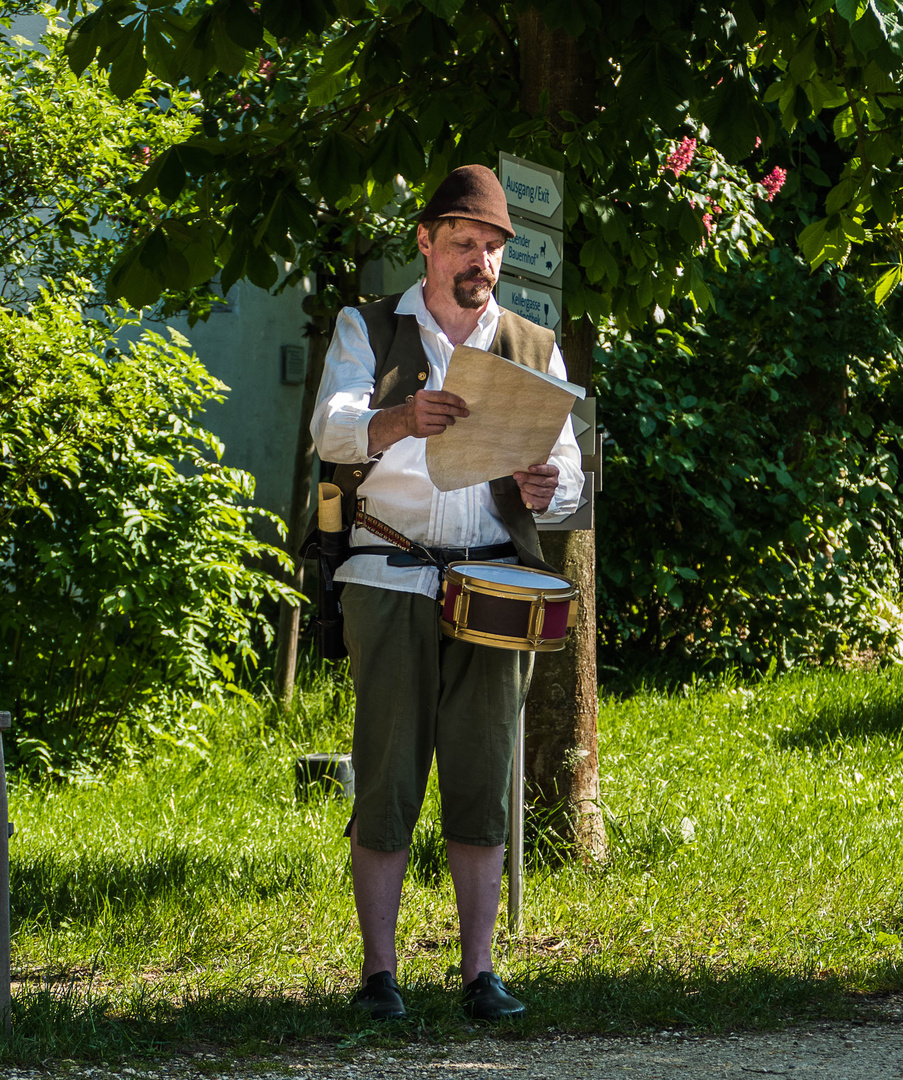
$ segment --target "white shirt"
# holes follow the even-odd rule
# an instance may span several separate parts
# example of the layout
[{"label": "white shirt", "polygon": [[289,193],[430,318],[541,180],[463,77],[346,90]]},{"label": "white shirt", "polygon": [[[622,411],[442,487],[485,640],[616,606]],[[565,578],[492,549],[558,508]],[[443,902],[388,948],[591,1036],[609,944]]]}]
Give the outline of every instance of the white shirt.
[{"label": "white shirt", "polygon": [[[366,512],[412,540],[431,546],[463,548],[508,542],[511,538],[497,511],[487,483],[441,493],[431,482],[426,465],[426,438],[407,437],[387,448],[357,491],[358,498],[366,499]],[[375,360],[363,318],[357,308],[342,309],[327,353],[311,430],[321,460],[349,464],[368,461],[368,426],[376,411],[368,408],[375,381]],[[437,572],[433,567],[392,567],[379,555],[360,555],[349,558],[336,574],[336,580],[436,596]],[[395,312],[416,317],[430,371],[424,389],[441,390],[454,346],[427,309],[419,282],[402,294]],[[546,514],[571,513],[577,506],[583,483],[580,453],[569,418],[548,461],[559,468],[559,483]],[[506,315],[492,296],[466,346],[488,350],[495,337],[499,319]],[[361,527],[352,528],[351,546],[384,543]],[[563,362],[556,344],[548,371],[559,378],[567,378]]]}]

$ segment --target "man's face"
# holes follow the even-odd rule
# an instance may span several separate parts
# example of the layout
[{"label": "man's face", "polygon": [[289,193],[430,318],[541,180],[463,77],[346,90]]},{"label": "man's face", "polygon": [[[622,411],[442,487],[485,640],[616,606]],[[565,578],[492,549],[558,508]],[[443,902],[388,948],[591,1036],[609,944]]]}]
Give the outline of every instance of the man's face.
[{"label": "man's face", "polygon": [[449,297],[453,297],[459,307],[467,309],[479,309],[485,306],[498,279],[506,238],[505,234],[496,227],[468,219],[457,219],[455,227],[442,223],[431,242],[425,225],[418,226],[418,247],[426,258],[428,286]]}]

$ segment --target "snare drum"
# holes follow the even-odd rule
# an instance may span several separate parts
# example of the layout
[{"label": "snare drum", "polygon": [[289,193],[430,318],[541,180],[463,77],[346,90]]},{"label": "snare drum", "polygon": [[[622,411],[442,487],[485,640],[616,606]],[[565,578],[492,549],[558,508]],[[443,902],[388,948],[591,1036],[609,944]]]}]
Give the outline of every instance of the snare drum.
[{"label": "snare drum", "polygon": [[495,562],[456,562],[449,566],[445,581],[445,592],[439,622],[442,633],[455,639],[501,648],[525,651],[554,651],[564,648],[567,629],[576,623],[578,590],[574,583],[564,576],[522,566]]}]

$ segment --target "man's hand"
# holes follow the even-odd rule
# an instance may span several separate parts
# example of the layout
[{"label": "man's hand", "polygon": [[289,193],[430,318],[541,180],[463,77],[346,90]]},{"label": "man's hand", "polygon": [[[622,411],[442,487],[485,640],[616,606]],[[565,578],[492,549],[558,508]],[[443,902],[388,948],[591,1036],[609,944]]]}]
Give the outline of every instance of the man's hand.
[{"label": "man's hand", "polygon": [[436,434],[440,434],[449,426],[454,425],[456,417],[465,417],[470,416],[464,400],[456,395],[443,391],[420,390],[406,401],[406,405],[409,409],[409,435],[418,438],[423,438]]},{"label": "man's hand", "polygon": [[468,417],[469,412],[464,401],[456,395],[440,390],[421,390],[407,398],[404,404],[377,411],[371,420],[368,429],[368,449],[371,456],[379,453],[406,437],[425,438],[429,436],[443,433],[447,427],[454,424],[456,417]]},{"label": "man's hand", "polygon": [[556,466],[548,464],[537,464],[529,467],[528,472],[517,472],[512,475],[519,487],[522,499],[526,507],[535,513],[543,513],[548,507],[553,497],[558,484],[559,471]]}]

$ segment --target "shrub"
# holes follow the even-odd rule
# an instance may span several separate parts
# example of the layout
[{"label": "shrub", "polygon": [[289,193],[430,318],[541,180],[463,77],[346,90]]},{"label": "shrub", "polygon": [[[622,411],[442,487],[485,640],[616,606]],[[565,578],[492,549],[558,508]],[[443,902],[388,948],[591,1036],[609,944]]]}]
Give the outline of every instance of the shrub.
[{"label": "shrub", "polygon": [[207,401],[220,400],[226,388],[207,373],[176,333],[169,340],[148,331],[126,350],[109,327],[83,319],[71,297],[45,297],[28,315],[0,309],[0,703],[16,710],[16,732],[45,741],[68,756],[106,746],[121,719],[148,714],[174,695],[236,692],[242,672],[255,665],[272,632],[261,605],[269,598],[296,596],[259,567],[261,558],[286,558],[253,536],[254,517],[271,515],[248,507],[254,479],[217,461],[222,447],[193,419]]},{"label": "shrub", "polygon": [[886,398],[899,393],[901,345],[859,286],[842,272],[825,267],[814,275],[789,252],[776,247],[767,258],[728,271],[713,313],[670,330],[662,326],[599,351],[598,391],[611,440],[597,535],[601,645],[607,658],[681,656],[753,664],[807,657],[833,658],[849,647],[885,648],[900,655],[903,636],[893,600],[898,584],[894,553],[899,526],[898,453],[902,431]]}]

